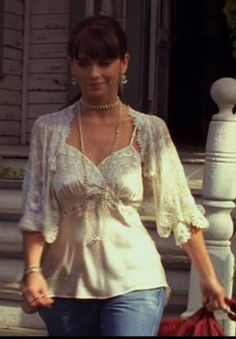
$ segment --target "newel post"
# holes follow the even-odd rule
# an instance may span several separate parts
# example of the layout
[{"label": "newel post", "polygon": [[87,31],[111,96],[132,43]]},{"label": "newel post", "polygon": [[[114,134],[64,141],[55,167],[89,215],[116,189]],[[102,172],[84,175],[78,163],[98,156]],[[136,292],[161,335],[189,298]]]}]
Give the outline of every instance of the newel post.
[{"label": "newel post", "polygon": [[[233,112],[233,108],[236,103],[236,81],[232,78],[221,78],[213,83],[211,87],[211,96],[213,100],[217,105],[219,109],[218,113],[213,115],[209,127],[206,145],[205,156],[205,162],[203,180],[203,186],[201,204],[205,207],[206,215],[211,227],[205,233],[206,244],[216,270],[218,277],[224,287],[228,297],[232,296],[234,272],[234,256],[231,250],[231,238],[233,234],[233,223],[231,213],[235,207],[236,189],[236,116]],[[183,315],[184,317],[192,313],[201,306],[202,300],[198,280],[198,275],[193,265],[191,268],[190,282],[187,311]],[[231,321],[221,312],[216,312],[216,316],[223,324],[226,335],[231,336],[235,336],[235,323]]]}]

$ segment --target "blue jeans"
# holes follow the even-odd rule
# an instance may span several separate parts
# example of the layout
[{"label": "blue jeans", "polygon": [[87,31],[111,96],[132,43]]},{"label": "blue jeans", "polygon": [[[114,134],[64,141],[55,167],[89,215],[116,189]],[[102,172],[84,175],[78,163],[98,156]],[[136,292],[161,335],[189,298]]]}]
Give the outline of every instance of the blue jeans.
[{"label": "blue jeans", "polygon": [[46,324],[49,336],[156,336],[158,331],[159,327],[161,321],[165,303],[166,293],[164,288],[134,291],[119,296],[106,299],[86,299],[56,298],[54,303],[52,309],[40,308],[39,313]]}]

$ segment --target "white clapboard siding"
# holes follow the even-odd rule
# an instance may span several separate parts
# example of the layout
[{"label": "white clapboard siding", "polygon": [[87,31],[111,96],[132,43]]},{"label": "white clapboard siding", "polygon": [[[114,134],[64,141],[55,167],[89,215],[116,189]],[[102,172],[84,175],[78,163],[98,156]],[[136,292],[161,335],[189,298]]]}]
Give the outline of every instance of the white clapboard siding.
[{"label": "white clapboard siding", "polygon": [[26,137],[28,142],[30,139],[30,134],[33,122],[41,115],[58,111],[65,106],[67,97],[68,62],[67,53],[68,34],[70,25],[69,15],[70,9],[70,1],[66,0],[55,0],[45,1],[31,0],[30,33],[29,58],[28,95]]},{"label": "white clapboard siding", "polygon": [[24,12],[24,2],[21,0],[5,0],[5,12],[11,13],[17,15],[23,16]]},{"label": "white clapboard siding", "polygon": [[54,58],[61,58],[66,59],[67,55],[67,45],[65,44],[39,44],[41,45],[35,44],[31,44],[30,53],[30,58]]},{"label": "white clapboard siding", "polygon": [[17,48],[22,50],[23,46],[23,36],[22,32],[6,28],[4,30],[3,38],[4,46],[12,47]]},{"label": "white clapboard siding", "polygon": [[62,14],[49,14],[47,15],[32,15],[30,19],[30,24],[32,29],[67,29],[68,27],[68,15]]},{"label": "white clapboard siding", "polygon": [[61,91],[65,91],[66,89],[67,77],[65,73],[61,74],[43,74],[39,73],[41,74],[30,74],[29,79],[29,90],[48,90],[53,91],[51,90]]},{"label": "white clapboard siding", "polygon": [[39,44],[44,43],[42,44],[49,43],[55,43],[53,44],[60,43],[67,43],[68,37],[68,31],[63,29],[57,29],[59,30],[52,29],[48,30],[44,29],[43,30],[39,29],[40,30],[33,30],[31,31],[30,40],[31,43],[37,43]]},{"label": "white clapboard siding", "polygon": [[20,120],[20,118],[21,110],[19,106],[8,106],[0,105],[0,120]]},{"label": "white clapboard siding", "polygon": [[17,75],[21,75],[22,73],[22,62],[17,60],[5,59],[4,61],[3,68],[3,72],[6,76],[6,74]]},{"label": "white clapboard siding", "polygon": [[34,119],[42,115],[47,114],[61,110],[63,106],[62,104],[29,104],[28,107],[28,118]]},{"label": "white clapboard siding", "polygon": [[19,137],[7,137],[1,136],[1,133],[0,135],[0,145],[14,145],[19,144]]},{"label": "white clapboard siding", "polygon": [[24,22],[23,18],[24,12],[24,0],[7,0],[4,2],[3,45],[3,58],[2,63],[4,77],[0,81],[0,144],[19,144],[21,112],[22,70],[23,46],[23,38]]},{"label": "white clapboard siding", "polygon": [[20,122],[18,121],[0,121],[0,135],[3,136],[18,136],[20,132]]},{"label": "white clapboard siding", "polygon": [[17,49],[8,47],[4,47],[3,50],[3,54],[5,59],[9,59],[14,60],[22,61],[22,57],[23,53],[22,50]]},{"label": "white clapboard siding", "polygon": [[[43,14],[47,15],[48,14],[65,14],[69,13],[70,7],[70,1],[68,0],[31,0],[31,14]],[[78,1],[80,0],[76,0]]]},{"label": "white clapboard siding", "polygon": [[0,82],[0,89],[15,90],[19,90],[20,92],[22,84],[21,83],[21,77],[19,76],[11,75],[7,74]]},{"label": "white clapboard siding", "polygon": [[33,104],[39,104],[50,103],[61,104],[61,105],[65,104],[66,100],[66,93],[64,92],[60,92],[42,91],[30,91],[28,94],[28,103]]},{"label": "white clapboard siding", "polygon": [[40,74],[47,73],[51,74],[54,73],[61,74],[61,73],[65,74],[67,71],[67,59],[31,59],[30,62],[29,67],[29,71],[31,74],[34,73],[42,73]]},{"label": "white clapboard siding", "polygon": [[21,105],[21,95],[20,91],[6,90],[4,89],[3,91],[1,88],[0,95],[0,104],[3,105]]},{"label": "white clapboard siding", "polygon": [[5,13],[4,18],[4,26],[5,28],[9,28],[14,29],[19,31],[23,31],[23,16],[15,15],[14,13],[14,15],[10,13]]}]

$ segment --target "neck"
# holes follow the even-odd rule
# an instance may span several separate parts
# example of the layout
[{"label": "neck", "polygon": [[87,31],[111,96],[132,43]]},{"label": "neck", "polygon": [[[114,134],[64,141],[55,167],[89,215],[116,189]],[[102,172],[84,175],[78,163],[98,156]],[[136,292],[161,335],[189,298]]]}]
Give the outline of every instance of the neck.
[{"label": "neck", "polygon": [[92,104],[83,99],[83,96],[80,100],[80,103],[82,106],[84,108],[91,111],[109,111],[114,109],[119,106],[121,102],[120,101],[119,97],[117,96],[116,100],[110,103],[94,104]]}]

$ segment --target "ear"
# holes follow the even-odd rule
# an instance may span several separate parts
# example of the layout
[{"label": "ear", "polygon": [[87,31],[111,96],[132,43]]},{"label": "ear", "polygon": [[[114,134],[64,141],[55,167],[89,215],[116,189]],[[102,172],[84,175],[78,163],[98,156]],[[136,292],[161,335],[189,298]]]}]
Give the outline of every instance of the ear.
[{"label": "ear", "polygon": [[124,74],[127,72],[128,67],[130,59],[130,54],[128,53],[126,53],[124,57],[125,58],[121,60],[121,73]]}]

